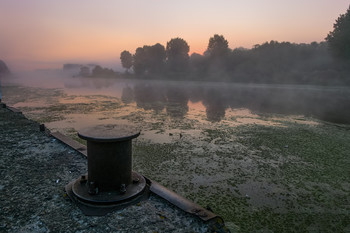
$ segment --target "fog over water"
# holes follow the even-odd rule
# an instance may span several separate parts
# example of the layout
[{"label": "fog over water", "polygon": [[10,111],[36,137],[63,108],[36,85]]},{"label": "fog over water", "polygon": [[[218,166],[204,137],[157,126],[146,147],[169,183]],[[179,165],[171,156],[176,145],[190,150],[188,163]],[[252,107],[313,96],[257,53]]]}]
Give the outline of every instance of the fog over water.
[{"label": "fog over water", "polygon": [[331,87],[308,85],[287,85],[265,84],[245,84],[210,82],[161,81],[103,78],[72,77],[71,73],[60,71],[41,71],[39,72],[16,74],[12,77],[3,80],[3,85],[18,85],[45,88],[59,88],[69,95],[105,95],[120,98],[126,104],[135,102],[139,109],[150,110],[157,112],[164,111],[171,117],[178,118],[185,117],[189,109],[189,103],[194,108],[205,108],[207,120],[213,122],[218,122],[225,117],[226,111],[237,109],[247,109],[256,114],[262,115],[267,113],[291,115],[302,115],[336,123],[350,123],[350,88],[335,86]]},{"label": "fog over water", "polygon": [[[77,134],[82,128],[103,124],[130,124],[142,130],[140,136],[133,141],[133,169],[202,206],[209,206],[233,229],[237,229],[236,224],[245,232],[253,232],[257,229],[268,229],[261,222],[272,222],[269,228],[276,232],[283,232],[301,225],[302,232],[307,232],[311,229],[322,230],[334,224],[338,228],[333,232],[341,232],[342,224],[348,219],[347,202],[349,187],[347,172],[349,167],[348,156],[350,150],[349,123],[350,95],[348,87],[336,86],[252,84],[124,79],[93,77],[75,77],[60,71],[45,71],[15,76],[3,81],[3,101],[10,106],[20,109],[26,117],[44,124],[52,132],[57,131],[79,141]],[[25,147],[22,143],[10,143],[11,149],[18,144],[18,149]],[[349,125],[334,124],[344,123]]]}]

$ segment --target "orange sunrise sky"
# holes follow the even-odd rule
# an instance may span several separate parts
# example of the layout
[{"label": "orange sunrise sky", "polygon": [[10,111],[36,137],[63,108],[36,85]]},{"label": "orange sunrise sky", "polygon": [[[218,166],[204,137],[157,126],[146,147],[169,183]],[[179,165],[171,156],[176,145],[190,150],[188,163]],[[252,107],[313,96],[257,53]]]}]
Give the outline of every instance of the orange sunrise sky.
[{"label": "orange sunrise sky", "polygon": [[333,24],[340,14],[344,14],[350,5],[349,0],[295,0],[291,1],[281,0],[179,0],[175,1],[161,0],[138,0],[128,1],[114,0],[94,1],[90,0],[76,1],[24,0],[26,1],[0,0],[0,59],[6,62],[11,70],[53,69],[62,67],[63,63],[73,62],[78,63],[98,63],[114,69],[120,67],[119,54],[124,50],[128,50],[133,54],[137,47],[159,43],[165,46],[171,38],[180,37],[186,40],[190,46],[190,53],[196,52],[202,54],[206,49],[210,37],[216,34],[224,35],[232,49],[239,47],[251,48],[254,44],[259,44],[272,40],[300,43],[321,42],[333,28]]}]

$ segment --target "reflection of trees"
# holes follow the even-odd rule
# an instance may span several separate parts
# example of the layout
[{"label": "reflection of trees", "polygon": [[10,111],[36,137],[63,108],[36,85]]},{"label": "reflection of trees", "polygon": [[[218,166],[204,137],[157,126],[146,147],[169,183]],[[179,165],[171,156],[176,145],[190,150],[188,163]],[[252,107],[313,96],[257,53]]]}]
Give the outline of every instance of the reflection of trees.
[{"label": "reflection of trees", "polygon": [[204,92],[205,91],[203,87],[191,87],[193,88],[188,88],[188,90],[187,90],[189,94],[189,100],[193,102],[193,103],[198,102],[203,100]]},{"label": "reflection of trees", "polygon": [[163,92],[163,89],[153,85],[141,84],[137,85],[135,85],[134,90],[135,101],[136,101],[138,107],[142,108],[146,110],[153,110],[157,112],[162,111],[164,108],[166,99]]},{"label": "reflection of trees", "polygon": [[[155,85],[144,84],[140,85],[136,85],[133,90],[137,106],[147,110],[153,110],[157,112],[166,109],[166,113],[170,116],[176,118],[184,117],[188,111],[188,100],[195,102],[201,101],[206,108],[206,114],[209,121],[216,122],[224,119],[226,108],[246,108],[257,114],[269,113],[301,115],[312,116],[329,121],[343,123],[349,123],[350,115],[350,101],[349,92],[346,91],[340,92],[336,90],[330,91],[326,91],[317,88],[305,89],[297,87],[254,86],[228,86],[218,85],[215,87],[206,86],[182,85]],[[123,90],[122,98],[126,98],[128,92],[132,92],[131,88]]]},{"label": "reflection of trees", "polygon": [[177,87],[165,87],[161,85],[155,85],[139,84],[134,86],[134,93],[135,99],[137,106],[146,110],[154,110],[155,112],[159,112],[166,108],[167,114],[174,118],[179,117],[183,117],[188,111],[188,98],[187,93],[183,88]]},{"label": "reflection of trees", "polygon": [[166,95],[167,99],[166,108],[168,114],[172,117],[178,118],[183,117],[185,116],[188,111],[188,101],[189,99],[187,93],[183,88],[177,87],[168,87],[166,91]]},{"label": "reflection of trees", "polygon": [[86,77],[82,78],[78,77],[77,78],[66,80],[64,80],[64,86],[67,88],[77,88],[86,87],[90,88],[92,87],[98,89],[107,88],[112,86],[115,82],[113,79],[105,78],[92,78]]},{"label": "reflection of trees", "polygon": [[208,120],[214,122],[218,122],[222,120],[222,119],[225,115],[225,107],[221,104],[223,103],[218,103],[220,104],[208,104],[204,106],[206,106],[206,110],[207,118]]},{"label": "reflection of trees", "polygon": [[134,101],[134,93],[132,88],[128,86],[122,89],[122,92],[121,99],[123,103],[128,104]]},{"label": "reflection of trees", "polygon": [[206,92],[205,91],[205,96],[203,96],[203,104],[206,108],[206,112],[207,118],[209,121],[216,122],[220,121],[225,115],[225,111],[227,108],[227,102],[224,98],[224,96],[222,92],[218,90],[210,90]]}]

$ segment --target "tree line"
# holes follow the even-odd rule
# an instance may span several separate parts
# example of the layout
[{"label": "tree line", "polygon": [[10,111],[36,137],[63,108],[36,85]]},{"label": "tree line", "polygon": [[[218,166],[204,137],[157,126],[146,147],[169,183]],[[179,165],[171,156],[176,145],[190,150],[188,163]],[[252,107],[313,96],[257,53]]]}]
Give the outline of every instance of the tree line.
[{"label": "tree line", "polygon": [[216,34],[209,39],[208,45],[204,54],[193,53],[189,56],[190,46],[183,38],[174,38],[167,42],[166,47],[158,43],[137,48],[134,55],[125,50],[120,56],[122,66],[126,69],[126,74],[130,74],[131,69],[134,77],[145,79],[172,79],[183,80],[216,81],[250,82],[259,83],[301,83],[306,84],[310,83],[327,84],[350,84],[349,74],[350,46],[350,6],[346,13],[339,16],[334,25],[334,30],[329,33],[325,39],[327,41],[321,43],[313,42],[309,44],[298,44],[286,42],[271,41],[256,45],[252,49],[238,48],[232,50],[224,36]]},{"label": "tree line", "polygon": [[186,80],[209,81],[225,81],[259,83],[314,83],[327,84],[341,82],[348,77],[349,69],[346,62],[334,58],[329,50],[329,46],[327,42],[306,44],[296,44],[285,42],[270,41],[260,45],[256,45],[251,49],[238,48],[231,50],[228,46],[227,40],[221,35],[214,35],[209,41],[208,47],[203,55],[195,53],[189,56],[189,47],[185,40],[178,38],[173,39],[168,42],[166,48],[158,43],[152,46],[144,46],[137,49],[134,55],[127,51],[121,52],[121,58],[122,66],[127,69],[127,74],[131,68],[134,72],[133,77],[144,79],[169,79]]}]

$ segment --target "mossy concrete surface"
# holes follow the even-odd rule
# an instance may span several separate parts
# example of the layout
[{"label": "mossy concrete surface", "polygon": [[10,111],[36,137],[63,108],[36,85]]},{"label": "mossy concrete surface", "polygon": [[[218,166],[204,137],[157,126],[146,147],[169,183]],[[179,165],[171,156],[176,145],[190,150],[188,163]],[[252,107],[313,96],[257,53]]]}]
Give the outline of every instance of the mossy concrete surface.
[{"label": "mossy concrete surface", "polygon": [[102,217],[92,217],[84,216],[80,210],[67,197],[64,191],[64,186],[86,172],[87,162],[85,158],[67,146],[39,131],[39,124],[25,118],[22,114],[14,113],[7,109],[0,108],[0,201],[0,232],[208,232],[212,231],[212,225],[205,223],[197,217],[187,214],[163,200],[153,195],[147,200],[121,210],[113,212]]}]

